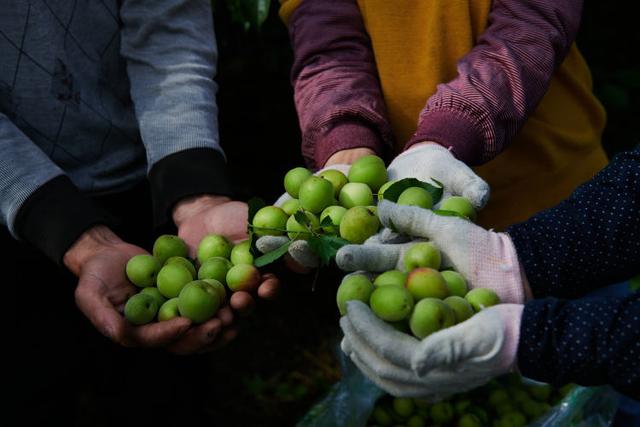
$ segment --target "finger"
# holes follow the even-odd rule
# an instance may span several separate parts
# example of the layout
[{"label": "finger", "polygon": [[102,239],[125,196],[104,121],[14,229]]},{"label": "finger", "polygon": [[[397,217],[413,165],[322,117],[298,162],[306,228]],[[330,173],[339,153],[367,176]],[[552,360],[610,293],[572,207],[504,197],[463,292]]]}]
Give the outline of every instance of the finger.
[{"label": "finger", "polygon": [[272,251],[278,248],[288,242],[289,238],[285,236],[264,236],[257,239],[256,244],[257,249],[262,253],[267,253]]},{"label": "finger", "polygon": [[[345,324],[349,329],[349,338],[354,346],[356,345],[356,339],[365,344],[375,353],[382,358],[388,360],[395,365],[408,367],[411,366],[412,355],[417,349],[420,342],[412,336],[398,331],[388,324],[376,317],[374,313],[363,303],[359,301],[349,301],[347,304],[347,312]],[[344,321],[341,318],[341,327]]]},{"label": "finger", "polygon": [[232,309],[227,305],[223,306],[225,307],[220,308],[220,310],[216,313],[216,317],[221,321],[223,327],[227,327],[231,325],[233,323],[234,317]]},{"label": "finger", "polygon": [[[124,345],[122,341],[125,336],[124,332],[127,327],[125,319],[106,298],[87,290],[89,288],[79,284],[76,290],[75,295],[76,303],[81,312],[87,317],[100,333],[114,341]],[[81,277],[81,281],[86,280]]]},{"label": "finger", "polygon": [[289,247],[288,252],[291,257],[299,264],[307,268],[317,268],[320,264],[320,260],[318,256],[312,251],[307,241],[303,240],[295,240]]},{"label": "finger", "polygon": [[253,297],[248,293],[243,291],[239,291],[232,294],[230,300],[230,305],[233,310],[237,312],[242,316],[246,316],[252,312],[255,305],[255,301]]},{"label": "finger", "polygon": [[480,209],[486,205],[490,195],[490,188],[487,182],[474,173],[470,168],[460,161],[461,166],[456,171],[449,183],[449,189],[452,194],[462,196],[469,200],[475,209]]},{"label": "finger", "polygon": [[217,318],[214,318],[194,327],[193,327],[188,331],[177,341],[168,346],[167,350],[173,353],[181,355],[192,354],[198,351],[204,347],[214,342],[222,329],[222,324],[221,320]]},{"label": "finger", "polygon": [[410,206],[398,205],[383,199],[378,206],[378,214],[382,224],[401,233],[415,237],[419,237],[431,239],[438,241],[449,238],[451,234],[458,234],[462,233],[466,234],[468,227],[476,227],[473,223],[458,217],[436,215],[432,211],[414,206]]},{"label": "finger", "polygon": [[430,394],[423,387],[401,382],[396,382],[383,379],[378,376],[353,353],[350,358],[352,361],[365,376],[383,390],[395,397],[408,397],[415,398],[427,396]]},{"label": "finger", "polygon": [[215,351],[223,347],[228,344],[236,338],[238,334],[238,330],[236,328],[232,328],[224,331],[218,339],[213,343],[209,345],[204,347],[198,351],[199,354],[208,353]]},{"label": "finger", "polygon": [[284,257],[285,264],[289,270],[293,271],[293,272],[301,274],[305,274],[309,273],[312,269],[304,266],[299,263],[295,260],[293,259],[289,253],[287,253]]},{"label": "finger", "polygon": [[369,244],[365,245],[346,245],[339,249],[336,255],[336,262],[339,268],[345,271],[352,271],[363,270],[375,272],[382,272],[396,268],[397,263],[402,253],[403,245],[379,244]]},{"label": "finger", "polygon": [[150,323],[146,325],[135,327],[128,327],[124,339],[125,345],[139,347],[158,347],[165,346],[179,339],[188,333],[191,323],[189,319],[182,317],[177,317],[167,321]]},{"label": "finger", "polygon": [[[421,342],[418,349],[413,355],[411,365],[413,370],[419,375],[423,375],[435,369],[454,370],[459,367],[464,369],[466,364],[472,362],[481,363],[485,359],[491,360],[501,348],[504,341],[502,318],[495,312],[488,309],[480,312],[471,318],[454,326],[430,335]],[[468,369],[472,370],[473,366],[469,364]]]},{"label": "finger", "polygon": [[263,281],[259,287],[257,292],[259,297],[265,299],[269,300],[274,299],[277,295],[280,288],[280,281],[277,276],[267,273],[262,276]]}]

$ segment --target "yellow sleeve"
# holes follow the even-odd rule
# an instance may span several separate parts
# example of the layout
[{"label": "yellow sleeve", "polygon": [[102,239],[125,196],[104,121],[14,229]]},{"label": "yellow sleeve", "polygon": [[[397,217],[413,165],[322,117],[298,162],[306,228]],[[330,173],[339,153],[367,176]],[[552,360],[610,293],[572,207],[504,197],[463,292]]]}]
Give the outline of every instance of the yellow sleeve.
[{"label": "yellow sleeve", "polygon": [[283,22],[287,25],[289,18],[294,11],[298,7],[302,0],[280,0],[280,4],[279,15]]}]

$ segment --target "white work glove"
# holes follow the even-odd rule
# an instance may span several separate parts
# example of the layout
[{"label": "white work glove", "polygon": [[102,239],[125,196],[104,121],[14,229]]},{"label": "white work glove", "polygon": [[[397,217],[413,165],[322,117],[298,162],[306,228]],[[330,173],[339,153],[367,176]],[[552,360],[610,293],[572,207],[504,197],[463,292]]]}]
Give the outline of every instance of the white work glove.
[{"label": "white work glove", "polygon": [[393,396],[419,398],[436,401],[453,394],[470,390],[487,383],[493,378],[515,370],[523,305],[511,304],[500,304],[483,310],[464,322],[432,334],[422,340],[398,331],[388,324],[376,317],[367,305],[359,301],[348,301],[347,314],[339,320],[344,336],[341,345],[343,351],[370,380]]},{"label": "white work glove", "polygon": [[[402,206],[383,199],[378,206],[377,213],[382,224],[404,235],[419,239],[427,239],[440,250],[442,257],[442,265],[452,267],[466,278],[470,288],[480,287],[492,289],[500,298],[503,303],[523,304],[527,298],[531,298],[531,293],[520,265],[515,247],[510,237],[505,233],[498,233],[484,229],[467,220],[458,217],[438,215],[429,210],[413,206]],[[399,244],[377,243],[358,245],[346,245],[339,250],[336,256],[337,266],[346,271],[364,270],[374,272],[382,272],[392,269],[403,269],[403,254],[414,242]]]},{"label": "white work glove", "polygon": [[406,178],[414,178],[437,185],[432,178],[442,183],[444,187],[443,200],[452,196],[462,196],[469,200],[476,210],[484,207],[488,200],[490,191],[489,186],[483,179],[478,176],[465,164],[454,157],[449,150],[436,143],[414,146],[396,157],[389,166],[387,170],[389,180],[398,180]]},{"label": "white work glove", "polygon": [[[306,268],[317,268],[320,264],[320,259],[310,248],[306,240],[296,240],[288,247],[288,255],[298,264]],[[264,236],[259,238],[256,242],[256,246],[259,251],[263,253],[271,252],[291,240],[286,236]],[[351,165],[345,164],[334,164],[318,171],[313,175],[318,175],[327,170],[334,169],[339,171],[347,176]],[[281,207],[287,201],[293,198],[286,192],[275,201],[274,206]]]}]

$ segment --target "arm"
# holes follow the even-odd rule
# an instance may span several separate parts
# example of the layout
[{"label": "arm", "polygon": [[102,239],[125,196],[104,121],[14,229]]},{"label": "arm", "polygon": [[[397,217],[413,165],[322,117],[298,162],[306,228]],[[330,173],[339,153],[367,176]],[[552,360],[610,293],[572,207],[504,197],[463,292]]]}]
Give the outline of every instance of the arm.
[{"label": "arm", "polygon": [[640,147],[632,151],[621,154],[614,158],[611,164],[590,181],[582,185],[567,199],[555,207],[540,213],[525,222],[510,227],[507,232],[511,237],[535,297],[554,296],[564,298],[574,298],[596,288],[625,280],[637,274],[640,267],[640,216],[638,208],[640,201]]},{"label": "arm", "polygon": [[356,0],[304,0],[291,15],[289,22],[289,31],[294,53],[294,61],[292,69],[292,81],[295,93],[295,101],[302,133],[302,149],[304,157],[311,167],[319,168],[332,163],[347,163],[353,156],[327,161],[335,154],[345,150],[362,149],[382,155],[387,147],[392,145],[392,135],[387,118],[370,41],[364,27]]},{"label": "arm", "polygon": [[4,115],[0,113],[0,177],[0,210],[2,223],[6,225],[14,237],[24,240],[42,252],[56,263],[62,264],[64,254],[84,231],[97,224],[111,224],[112,220],[106,212],[99,208],[80,192],[62,170]]},{"label": "arm", "polygon": [[149,2],[138,0],[124,0],[120,12],[123,23],[122,36],[122,55],[127,59],[127,68],[131,83],[131,93],[140,127],[143,142],[146,148],[156,224],[164,224],[171,216],[171,211],[179,200],[202,194],[229,196],[231,191],[226,172],[224,155],[218,140],[217,108],[215,98],[217,88],[213,79],[216,69],[217,54],[210,1],[164,0]]},{"label": "arm", "polygon": [[456,157],[470,165],[482,164],[492,159],[506,147],[545,94],[555,71],[566,55],[575,38],[581,16],[582,0],[537,0],[525,2],[514,0],[496,0],[493,4],[488,26],[475,47],[458,62],[458,77],[448,83],[439,85],[437,91],[429,100],[421,113],[417,130],[407,146],[423,141],[434,141],[452,150]]},{"label": "arm", "polygon": [[518,366],[521,373],[526,377],[558,385],[562,385],[572,382],[587,386],[609,384],[621,392],[637,399],[640,395],[640,363],[636,354],[640,346],[640,295],[635,294],[625,298],[605,298],[565,301],[550,298],[528,302],[523,311],[518,349]]}]

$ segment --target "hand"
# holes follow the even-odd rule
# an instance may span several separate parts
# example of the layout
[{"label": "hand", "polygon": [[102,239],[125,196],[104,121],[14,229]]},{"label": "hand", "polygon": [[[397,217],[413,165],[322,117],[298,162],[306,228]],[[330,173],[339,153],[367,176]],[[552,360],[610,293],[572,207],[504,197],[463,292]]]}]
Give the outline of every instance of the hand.
[{"label": "hand", "polygon": [[[231,200],[225,197],[204,195],[183,200],[176,205],[173,212],[173,218],[178,230],[178,234],[186,243],[189,248],[190,256],[195,258],[197,247],[202,238],[208,234],[222,234],[234,243],[248,239],[247,230],[248,208],[246,203]],[[232,308],[242,314],[248,314],[252,309],[255,303],[254,298],[247,292],[234,292],[229,300]],[[273,299],[277,293],[279,286],[279,280],[272,274],[264,274],[262,282],[257,291],[258,297],[266,299]]]},{"label": "hand", "polygon": [[502,304],[485,309],[462,323],[432,334],[420,341],[414,337],[398,331],[375,316],[368,306],[359,301],[349,301],[347,305],[348,314],[341,318],[340,323],[344,336],[341,347],[354,363],[370,380],[393,396],[420,398],[436,401],[453,394],[470,390],[489,382],[492,378],[515,370],[521,318],[523,306],[514,304]]},{"label": "hand", "polygon": [[[378,215],[382,224],[386,227],[390,227],[402,234],[420,239],[429,239],[441,252],[443,265],[452,267],[466,278],[471,288],[477,287],[490,288],[498,294],[502,302],[521,304],[532,297],[523,269],[520,265],[514,244],[508,235],[486,230],[464,219],[456,217],[440,216],[428,210],[412,206],[403,206],[384,200],[378,204]],[[360,270],[375,271],[384,271],[395,268],[401,268],[403,254],[411,244],[382,244],[348,245],[340,249],[336,256],[336,262],[341,269],[348,271]]]},{"label": "hand", "polygon": [[456,159],[447,149],[436,143],[427,141],[415,144],[406,151],[395,158],[387,169],[389,180],[399,180],[405,178],[415,178],[428,183],[432,178],[441,182],[444,186],[443,200],[453,195],[462,196],[468,199],[476,209],[481,209],[489,199],[489,187],[487,183],[473,172],[467,165]]},{"label": "hand", "polygon": [[[320,264],[320,259],[310,248],[306,240],[296,240],[288,247],[288,252],[285,256],[289,268],[297,272],[304,273],[308,272],[311,268],[317,268]],[[291,240],[286,236],[263,236],[256,241],[256,245],[259,251],[263,253],[271,252]],[[334,164],[318,171],[314,175],[318,175],[326,170],[333,169],[338,170],[348,176],[350,165],[346,164]],[[289,194],[285,193],[276,200],[274,205],[279,207],[292,198]]]}]

